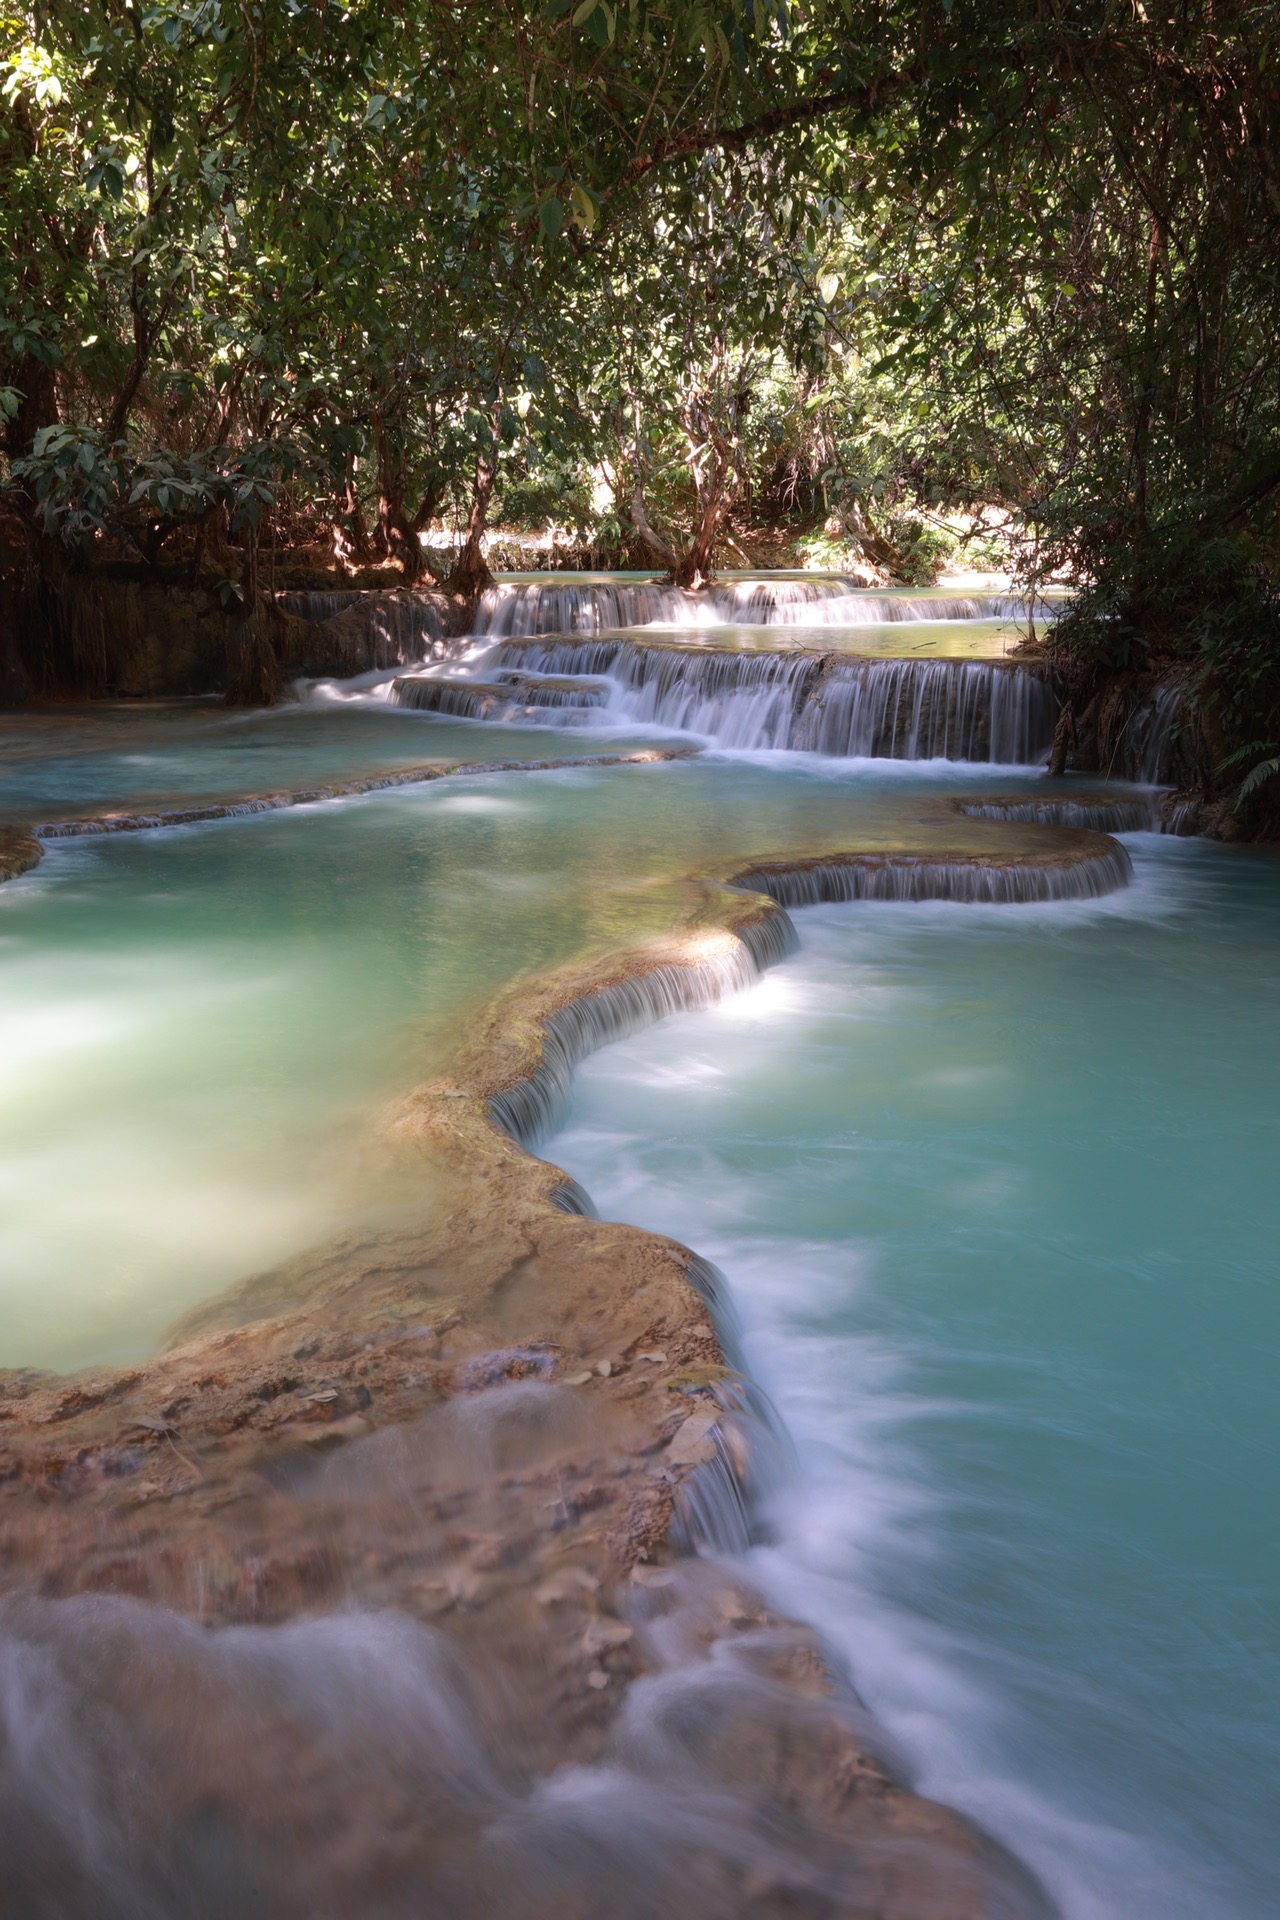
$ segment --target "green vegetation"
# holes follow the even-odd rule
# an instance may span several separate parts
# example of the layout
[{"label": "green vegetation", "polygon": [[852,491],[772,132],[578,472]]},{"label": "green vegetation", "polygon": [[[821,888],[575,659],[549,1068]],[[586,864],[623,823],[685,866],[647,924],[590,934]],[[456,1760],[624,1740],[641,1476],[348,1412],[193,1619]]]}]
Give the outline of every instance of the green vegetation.
[{"label": "green vegetation", "polygon": [[[141,0],[51,0],[0,16],[0,405],[9,568],[54,595],[70,569],[125,563],[255,601],[263,552],[422,581],[434,554],[462,594],[482,583],[487,523],[556,524],[597,557],[657,565],[693,583],[762,526],[782,527],[809,552],[920,580],[951,552],[987,561],[998,530],[1027,579],[1068,574],[1084,588],[1058,648],[1084,699],[1106,680],[1174,665],[1194,681],[1236,783],[1277,754],[1277,504],[1280,470],[1280,15],[1258,0],[776,0],[520,6],[270,0],[147,5]],[[429,527],[454,530],[452,550],[422,546]]]}]

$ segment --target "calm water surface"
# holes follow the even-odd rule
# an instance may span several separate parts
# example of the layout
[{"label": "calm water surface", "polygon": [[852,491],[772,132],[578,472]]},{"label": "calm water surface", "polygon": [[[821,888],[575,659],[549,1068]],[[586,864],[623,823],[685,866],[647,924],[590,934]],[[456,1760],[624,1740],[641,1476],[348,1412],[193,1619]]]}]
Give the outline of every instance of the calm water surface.
[{"label": "calm water surface", "polygon": [[315,704],[289,704],[265,711],[230,713],[217,700],[120,704],[0,716],[0,815],[48,821],[111,806],[181,805],[189,799],[228,799],[244,793],[342,781],[388,769],[436,760],[545,758],[593,750],[561,729],[510,727],[498,743],[477,738],[476,727],[384,706],[337,709]]}]

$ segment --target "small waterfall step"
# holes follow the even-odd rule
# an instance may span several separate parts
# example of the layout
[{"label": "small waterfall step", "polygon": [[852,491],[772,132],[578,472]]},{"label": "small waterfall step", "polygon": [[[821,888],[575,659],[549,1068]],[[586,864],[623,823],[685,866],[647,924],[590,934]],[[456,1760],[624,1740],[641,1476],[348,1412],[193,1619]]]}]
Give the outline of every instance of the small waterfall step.
[{"label": "small waterfall step", "polygon": [[[657,582],[501,582],[483,593],[475,615],[475,635],[492,638],[581,633],[588,635],[655,626],[713,629],[724,625],[857,626],[897,622],[1027,619],[1030,611],[1027,598],[1008,594],[866,589],[842,575],[809,580],[754,578],[721,581],[694,593]],[[1056,607],[1037,602],[1037,618],[1052,618]]]},{"label": "small waterfall step", "polygon": [[488,681],[458,676],[401,676],[392,681],[391,701],[401,707],[469,719],[508,722],[534,717],[545,720],[551,713],[566,711],[562,717],[607,705],[610,694],[609,685],[576,680],[506,674]]},{"label": "small waterfall step", "polygon": [[602,677],[611,690],[610,713],[619,720],[689,732],[728,747],[786,749],[840,758],[944,759],[1024,765],[1042,762],[1051,743],[1058,708],[1044,674],[1034,668],[998,661],[867,659],[839,652],[805,649],[769,650],[685,645],[677,642],[555,635],[542,639],[505,640],[494,646],[482,665],[489,675],[549,676],[552,681]]},{"label": "small waterfall step", "polygon": [[1195,800],[1165,788],[1148,794],[1122,795],[1084,792],[1064,795],[1028,796],[998,796],[958,799],[952,803],[958,812],[968,817],[1018,823],[1058,825],[1088,829],[1111,834],[1144,831],[1191,837],[1199,831],[1199,808]]}]

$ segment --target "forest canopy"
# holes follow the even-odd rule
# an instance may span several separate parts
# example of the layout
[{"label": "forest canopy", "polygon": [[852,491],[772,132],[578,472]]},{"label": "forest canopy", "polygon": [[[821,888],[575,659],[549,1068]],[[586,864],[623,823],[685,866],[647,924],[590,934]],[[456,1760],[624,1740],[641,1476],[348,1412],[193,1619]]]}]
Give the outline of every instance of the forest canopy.
[{"label": "forest canopy", "polygon": [[1070,578],[1081,591],[1060,636],[1083,672],[1119,672],[1175,658],[1214,707],[1241,776],[1275,756],[1280,445],[1280,18],[1266,0],[844,0],[475,6],[440,0],[204,0],[188,5],[53,0],[0,15],[0,419],[7,564],[55,595],[68,571],[122,563],[256,595],[262,555],[322,549],[351,574],[377,566],[414,585],[438,570],[463,595],[484,581],[486,525],[561,526],[574,552],[655,567],[695,584],[756,527],[783,526],[887,578],[924,578],[961,527],[977,542],[997,528],[1026,579]]}]

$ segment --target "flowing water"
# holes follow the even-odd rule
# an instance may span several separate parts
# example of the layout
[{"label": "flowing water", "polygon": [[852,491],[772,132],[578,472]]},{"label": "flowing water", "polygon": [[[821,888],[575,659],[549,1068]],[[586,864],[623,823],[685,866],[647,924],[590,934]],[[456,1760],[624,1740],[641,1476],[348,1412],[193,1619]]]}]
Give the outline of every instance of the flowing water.
[{"label": "flowing water", "polygon": [[[843,576],[782,574],[726,576],[698,594],[661,584],[640,575],[505,576],[482,597],[475,625],[476,634],[493,637],[648,629],[722,634],[741,626],[841,628],[860,634],[889,623],[996,623],[1010,629],[1020,621],[1024,630],[1031,610],[1028,601],[1009,592],[947,588],[863,588]],[[1060,596],[1052,594],[1035,602],[1038,618],[1053,618]]]},{"label": "flowing water", "polygon": [[[520,970],[669,925],[680,905],[668,882],[717,858],[826,845],[1002,845],[1007,828],[948,817],[935,797],[939,783],[901,772],[861,783],[834,767],[699,763],[482,775],[239,821],[49,844],[41,867],[0,889],[0,1138],[3,1142],[0,1364],[71,1366],[143,1351],[184,1308],[260,1266],[316,1241],[370,1205],[407,1204],[402,1175],[386,1168],[372,1143],[382,1104],[428,1073],[454,1039],[460,1015]],[[484,742],[505,757],[512,731],[389,719],[431,741],[465,731],[473,758]],[[330,764],[314,753],[306,765],[313,780]]]},{"label": "flowing water", "polygon": [[581,1068],[571,1128],[547,1149],[585,1184],[602,1213],[679,1235],[722,1267],[745,1332],[746,1356],[794,1435],[800,1463],[757,1567],[781,1603],[822,1625],[925,1789],[968,1809],[1037,1867],[1071,1920],[1262,1920],[1280,1910],[1280,1833],[1274,1799],[1280,1756],[1280,1452],[1274,1380],[1280,1337],[1272,1115],[1280,1064],[1280,877],[1273,856],[1136,837],[1136,885],[1104,902],[1028,908],[829,906],[798,915],[802,949],[745,996],[603,1050]]},{"label": "flowing water", "polygon": [[[881,856],[871,891],[919,892],[918,853],[966,903],[867,901],[797,911],[801,947],[744,994],[609,1045],[580,1068],[571,1127],[551,1148],[606,1213],[677,1234],[724,1268],[752,1367],[795,1440],[796,1471],[752,1563],[784,1609],[821,1626],[923,1789],[969,1810],[1036,1868],[1070,1920],[1255,1920],[1280,1909],[1273,1800],[1280,1693],[1275,1441],[1270,1376],[1280,1342],[1267,1104],[1280,1066],[1280,890],[1270,857],[1134,834],[1135,884],[1103,898],[991,907],[959,856],[1049,845],[1040,828],[1009,823],[1034,800],[1055,710],[1042,680],[998,655],[1018,610],[989,595],[865,595],[840,582],[732,580],[694,606],[638,578],[499,583],[464,659],[311,688],[293,709],[235,717],[203,704],[20,717],[0,731],[0,805],[21,821],[336,781],[425,761],[543,760],[677,735],[713,750],[674,765],[483,773],[268,816],[50,846],[41,867],[0,889],[0,1365],[77,1366],[145,1353],[185,1307],[353,1222],[416,1219],[436,1203],[425,1173],[385,1144],[388,1103],[447,1058],[464,1016],[516,974],[669,928],[693,870],[745,871],[801,908],[820,880],[782,884],[769,859],[867,849]],[[259,1669],[299,1713],[325,1670],[339,1782],[370,1683],[396,1697],[433,1646],[356,1616],[217,1638],[223,1677],[178,1624],[156,1657],[220,1699]],[[397,1732],[387,1759],[402,1792],[501,1800],[456,1770],[443,1785]],[[1157,779],[1177,711],[1162,695],[1134,733],[1131,770]],[[442,1679],[402,1694],[419,1744],[462,1711]],[[65,1674],[101,1639],[158,1631],[101,1613],[66,1627]],[[48,1663],[51,1625],[36,1615],[8,1621],[3,1658]],[[645,1814],[651,1856],[679,1829],[659,1760]],[[596,1895],[639,1915],[647,1886],[614,1856]],[[1099,823],[1146,818],[1151,798],[1131,791],[1095,805]],[[391,625],[435,643],[435,620],[402,595]],[[949,810],[950,795],[1010,802],[976,819]],[[60,1677],[73,1719],[89,1694]]]},{"label": "flowing water", "polygon": [[870,660],[829,653],[708,649],[606,638],[585,641],[553,637],[550,641],[506,641],[480,655],[466,675],[444,669],[392,679],[387,694],[393,705],[479,719],[559,722],[591,726],[651,726],[734,748],[783,749],[839,758],[935,759],[1029,765],[1046,759],[1058,707],[1043,676],[1013,665],[953,659]]},{"label": "flowing water", "polygon": [[[942,590],[855,590],[841,579],[738,578],[696,596],[634,576],[555,576],[549,583],[509,578],[484,595],[469,646],[443,661],[428,647],[420,667],[373,671],[355,683],[321,683],[310,697],[493,723],[569,727],[597,734],[642,726],[736,749],[790,750],[845,758],[934,759],[1038,766],[1047,760],[1059,704],[1045,668],[1009,655],[1027,635],[1032,609],[1006,595]],[[1150,784],[1162,781],[1171,765],[1182,716],[1181,693],[1161,688],[1134,716],[1117,748],[1113,775]],[[1043,620],[1062,603],[1056,597],[1035,610]]]}]

